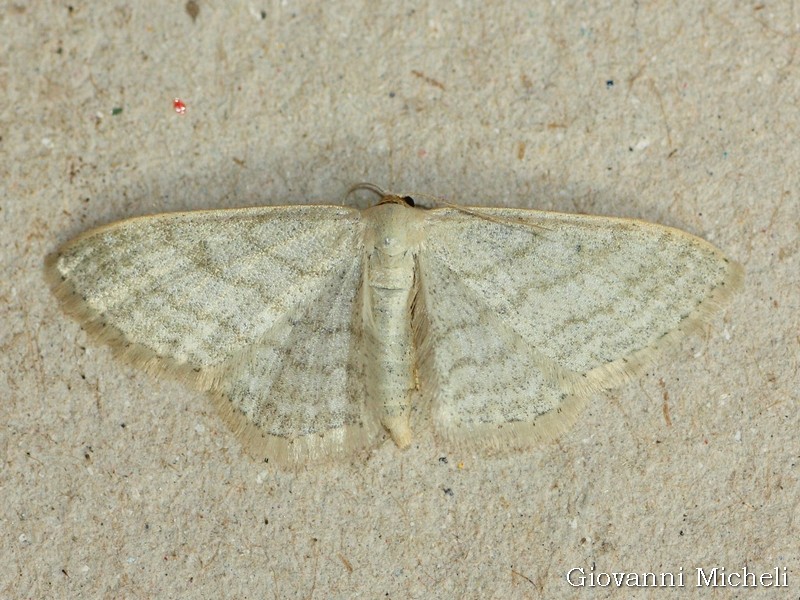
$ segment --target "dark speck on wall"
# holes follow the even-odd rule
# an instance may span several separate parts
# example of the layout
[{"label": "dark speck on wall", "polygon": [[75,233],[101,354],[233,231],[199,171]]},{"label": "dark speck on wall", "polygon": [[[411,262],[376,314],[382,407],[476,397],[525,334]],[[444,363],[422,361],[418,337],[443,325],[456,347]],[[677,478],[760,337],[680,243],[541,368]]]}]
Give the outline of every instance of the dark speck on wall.
[{"label": "dark speck on wall", "polygon": [[198,3],[194,0],[188,0],[185,5],[185,9],[187,13],[193,21],[197,21],[196,20],[199,14],[200,8]]}]

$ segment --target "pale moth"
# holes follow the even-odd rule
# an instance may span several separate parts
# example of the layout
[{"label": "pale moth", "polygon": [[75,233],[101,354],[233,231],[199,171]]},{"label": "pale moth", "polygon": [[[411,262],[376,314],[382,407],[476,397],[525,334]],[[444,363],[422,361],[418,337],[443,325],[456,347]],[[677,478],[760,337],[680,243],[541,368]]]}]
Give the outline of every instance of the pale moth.
[{"label": "pale moth", "polygon": [[134,218],[91,230],[64,245],[45,260],[48,279],[66,311],[120,356],[147,371],[171,375],[211,394],[228,424],[254,456],[287,466],[374,448],[388,433],[400,449],[412,442],[412,423],[430,423],[444,446],[470,448],[524,447],[566,431],[593,393],[618,385],[650,362],[655,350],[673,343],[717,312],[742,279],[741,268],[710,243],[677,229],[636,220],[505,208],[415,208],[410,198],[380,192],[380,202],[365,210],[329,205],[283,206],[174,213]]}]

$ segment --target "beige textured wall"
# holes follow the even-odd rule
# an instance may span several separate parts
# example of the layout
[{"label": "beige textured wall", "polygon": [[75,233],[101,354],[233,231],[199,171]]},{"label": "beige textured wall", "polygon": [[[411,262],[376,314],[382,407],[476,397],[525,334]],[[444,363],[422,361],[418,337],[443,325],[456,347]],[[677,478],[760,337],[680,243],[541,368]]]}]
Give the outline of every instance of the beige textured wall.
[{"label": "beige textured wall", "polygon": [[[798,450],[800,135],[798,124],[800,16],[789,2],[522,3],[226,2],[198,0],[194,19],[182,2],[34,2],[0,3],[0,229],[2,294],[0,336],[0,597],[7,598],[384,598],[570,598],[590,595],[567,584],[567,570],[685,572],[686,595],[693,591],[696,567],[765,571],[787,568],[790,598],[800,594]],[[529,453],[493,458],[471,454],[445,456],[427,431],[403,454],[388,442],[367,461],[288,475],[249,460],[205,399],[171,381],[158,381],[114,361],[108,349],[91,345],[79,327],[60,313],[41,276],[43,256],[87,227],[134,215],[183,209],[339,200],[349,185],[365,179],[400,192],[434,194],[454,202],[528,207],[640,217],[705,237],[745,264],[746,286],[716,323],[630,385],[597,399],[571,432]],[[186,115],[173,112],[173,96],[186,101]],[[594,598],[621,597],[619,591],[595,589]],[[664,591],[648,590],[639,597],[663,597]]]}]

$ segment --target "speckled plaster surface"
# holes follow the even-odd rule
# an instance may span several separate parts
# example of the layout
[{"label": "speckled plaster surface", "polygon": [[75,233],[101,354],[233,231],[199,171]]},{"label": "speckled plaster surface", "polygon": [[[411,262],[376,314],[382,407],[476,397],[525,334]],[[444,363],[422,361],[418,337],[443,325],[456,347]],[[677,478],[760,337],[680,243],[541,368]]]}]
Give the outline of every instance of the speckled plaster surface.
[{"label": "speckled plaster surface", "polygon": [[[624,590],[570,586],[568,571],[684,573],[682,595],[696,592],[697,568],[787,573],[787,587],[772,592],[787,598],[800,594],[798,542],[798,380],[800,315],[800,164],[798,32],[800,17],[790,3],[583,3],[197,2],[15,3],[0,5],[0,346],[0,596],[4,598],[613,598]],[[404,453],[387,443],[366,460],[285,474],[248,458],[201,395],[118,364],[60,312],[41,275],[44,254],[90,226],[145,213],[200,208],[339,201],[350,184],[364,179],[402,193],[428,193],[454,202],[539,208],[645,218],[701,235],[744,264],[745,287],[715,323],[637,380],[596,400],[571,432],[528,453],[500,457],[443,454],[425,433]],[[753,589],[702,589],[703,597],[749,597]],[[670,592],[650,587],[636,597],[663,597]],[[172,110],[175,96],[188,107],[182,116]]]}]

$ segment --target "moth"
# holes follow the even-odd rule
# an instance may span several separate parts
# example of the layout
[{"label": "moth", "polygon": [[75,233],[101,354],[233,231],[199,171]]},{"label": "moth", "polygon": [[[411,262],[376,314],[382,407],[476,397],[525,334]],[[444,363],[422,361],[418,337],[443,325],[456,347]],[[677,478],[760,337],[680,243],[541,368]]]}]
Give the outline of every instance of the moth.
[{"label": "moth", "polygon": [[636,220],[508,208],[452,207],[418,208],[410,197],[394,195],[363,184],[380,195],[379,203],[365,210],[329,205],[284,206],[172,213],[134,218],[94,229],[69,242],[46,259],[47,278],[65,310],[120,357],[150,373],[167,374],[210,394],[227,423],[255,456],[287,466],[372,448],[389,435],[400,449],[410,446],[414,424],[427,421],[445,445],[481,448],[523,447],[566,431],[593,393],[616,386],[642,370],[660,348],[670,345],[715,314],[742,281],[742,269],[710,243],[680,230]]}]

